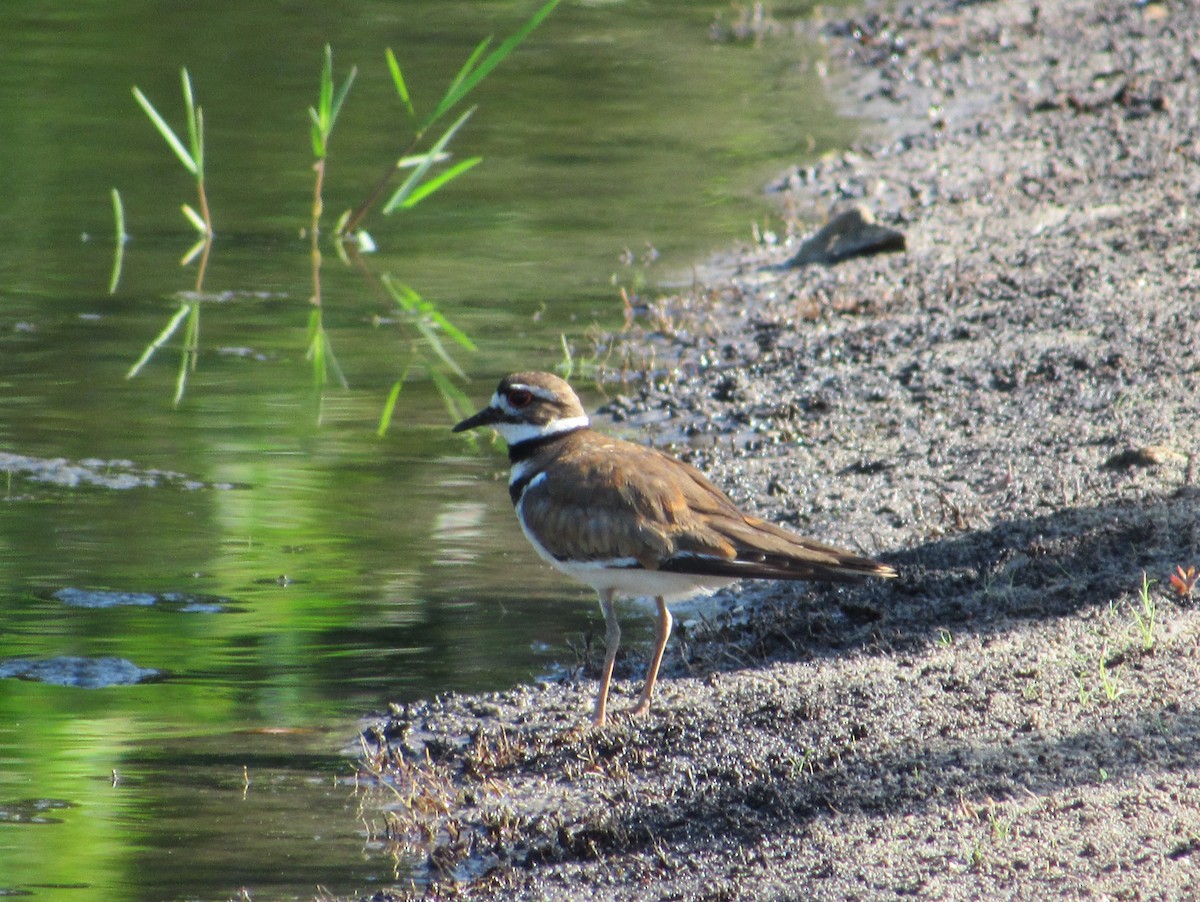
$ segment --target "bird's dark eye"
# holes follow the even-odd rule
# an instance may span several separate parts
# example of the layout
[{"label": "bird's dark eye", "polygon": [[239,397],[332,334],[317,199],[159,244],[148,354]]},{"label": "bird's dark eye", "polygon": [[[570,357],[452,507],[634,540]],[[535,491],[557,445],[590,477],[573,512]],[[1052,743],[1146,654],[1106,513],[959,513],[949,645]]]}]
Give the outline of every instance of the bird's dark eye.
[{"label": "bird's dark eye", "polygon": [[522,408],[528,405],[532,401],[533,397],[532,393],[524,389],[515,389],[508,392],[507,399],[514,408]]}]

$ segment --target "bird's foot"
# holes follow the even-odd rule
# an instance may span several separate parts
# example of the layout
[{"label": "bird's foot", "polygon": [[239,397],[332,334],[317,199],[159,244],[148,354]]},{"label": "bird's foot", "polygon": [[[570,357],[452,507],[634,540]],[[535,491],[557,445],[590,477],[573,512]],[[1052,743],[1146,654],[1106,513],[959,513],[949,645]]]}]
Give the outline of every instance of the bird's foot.
[{"label": "bird's foot", "polygon": [[633,717],[644,717],[649,713],[651,706],[651,698],[642,697],[634,707],[629,708],[627,712]]}]

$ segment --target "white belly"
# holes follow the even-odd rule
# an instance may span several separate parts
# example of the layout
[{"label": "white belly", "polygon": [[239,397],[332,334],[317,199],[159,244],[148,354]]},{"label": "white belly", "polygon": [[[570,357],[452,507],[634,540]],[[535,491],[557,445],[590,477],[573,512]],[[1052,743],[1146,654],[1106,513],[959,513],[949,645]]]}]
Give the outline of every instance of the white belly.
[{"label": "white belly", "polygon": [[591,586],[599,592],[614,591],[619,598],[662,597],[668,602],[679,601],[697,595],[706,595],[735,582],[733,578],[711,577],[647,570],[639,568],[605,566],[603,562],[573,563],[550,560],[552,566],[579,581]]},{"label": "white belly", "polygon": [[624,598],[663,597],[666,602],[679,601],[693,596],[710,594],[718,589],[736,582],[734,578],[712,577],[648,570],[638,567],[632,558],[606,561],[572,562],[558,560],[546,550],[526,528],[523,520],[518,517],[526,537],[541,557],[556,569],[593,588],[598,592],[612,591]]},{"label": "white belly", "polygon": [[[556,569],[593,588],[601,594],[612,590],[618,597],[631,598],[663,597],[666,602],[678,601],[697,595],[706,595],[737,581],[733,578],[706,576],[648,570],[638,566],[636,560],[631,558],[577,562],[558,560],[542,545],[526,526],[519,501],[516,507],[517,518],[527,539],[541,557]],[[520,463],[513,467],[512,481],[520,479],[526,467]],[[547,477],[542,472],[529,483],[528,489],[533,489]]]}]

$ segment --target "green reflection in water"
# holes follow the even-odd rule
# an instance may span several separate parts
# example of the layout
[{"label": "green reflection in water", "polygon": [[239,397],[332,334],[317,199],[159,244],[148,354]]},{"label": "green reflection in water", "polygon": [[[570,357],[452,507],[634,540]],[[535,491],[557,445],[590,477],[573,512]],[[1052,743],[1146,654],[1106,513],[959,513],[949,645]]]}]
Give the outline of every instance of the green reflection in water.
[{"label": "green reflection in water", "polygon": [[[403,364],[404,338],[380,319],[395,310],[327,252],[323,278],[326,325],[351,388],[315,396],[303,352],[311,286],[305,240],[312,177],[308,119],[325,42],[333,45],[337,66],[361,69],[332,141],[325,198],[329,221],[356,202],[406,136],[383,60],[384,46],[396,48],[418,103],[430,104],[483,33],[508,34],[538,4],[420,0],[274,4],[71,4],[32,0],[4,9],[0,88],[6,135],[0,147],[0,450],[36,457],[121,459],[236,488],[106,490],[43,485],[15,475],[0,490],[0,656],[112,655],[167,672],[164,682],[92,691],[0,680],[0,812],[15,800],[67,800],[46,815],[58,823],[0,823],[0,888],[85,885],[85,890],[34,890],[43,899],[227,898],[245,885],[256,898],[311,894],[316,881],[340,892],[391,880],[393,863],[365,844],[340,754],[361,713],[443,691],[501,688],[573,659],[565,640],[598,627],[591,596],[540,565],[515,527],[502,480],[502,450],[452,438],[440,396],[419,377],[406,389],[388,437],[372,435],[382,400]],[[849,131],[830,111],[790,37],[757,48],[712,44],[706,26],[726,5],[667,0],[602,4],[567,1],[478,92],[479,110],[457,140],[459,152],[485,161],[413,215],[368,223],[382,250],[369,261],[435,301],[479,343],[467,392],[481,402],[502,370],[557,362],[560,333],[578,337],[591,323],[620,324],[613,278],[630,279],[617,257],[651,242],[663,255],[655,270],[678,275],[709,250],[749,236],[750,223],[771,214],[759,197],[763,181],[785,162],[841,144]],[[206,112],[209,191],[218,236],[205,285],[222,299],[203,305],[199,365],[180,408],[170,405],[178,349],[165,349],[134,382],[123,376],[194,282],[177,264],[193,233],[178,211],[193,189],[129,95],[136,83],[170,115],[185,64]],[[197,593],[228,599],[228,611],[191,614],[165,608],[72,609],[49,596],[61,587]],[[120,188],[130,235],[119,291],[110,297],[111,188]]]}]

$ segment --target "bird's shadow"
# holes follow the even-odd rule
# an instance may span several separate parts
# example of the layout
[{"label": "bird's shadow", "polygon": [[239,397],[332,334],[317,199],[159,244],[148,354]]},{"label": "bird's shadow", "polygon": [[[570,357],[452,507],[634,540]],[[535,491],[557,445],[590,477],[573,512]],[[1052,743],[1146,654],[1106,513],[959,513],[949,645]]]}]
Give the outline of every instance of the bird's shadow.
[{"label": "bird's shadow", "polygon": [[738,590],[744,616],[715,618],[691,630],[680,630],[676,653],[663,663],[667,674],[731,671],[759,663],[829,657],[855,650],[916,653],[953,635],[986,635],[1010,631],[1025,621],[1061,617],[1089,608],[1104,607],[1140,588],[1144,577],[1164,584],[1176,566],[1192,563],[1200,554],[1200,487],[1184,486],[1169,496],[1144,501],[1059,509],[1041,516],[1006,520],[985,529],[946,535],[880,558],[900,570],[899,580],[873,580],[856,586],[776,583],[742,583]]}]

